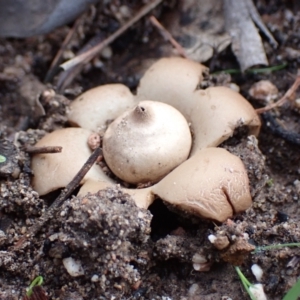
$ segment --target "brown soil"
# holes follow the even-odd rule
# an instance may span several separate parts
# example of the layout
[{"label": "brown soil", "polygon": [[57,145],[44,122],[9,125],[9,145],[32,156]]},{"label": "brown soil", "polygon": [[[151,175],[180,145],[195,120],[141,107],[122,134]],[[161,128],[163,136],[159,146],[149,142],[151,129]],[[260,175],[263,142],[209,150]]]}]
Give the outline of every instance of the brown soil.
[{"label": "brown soil", "polygon": [[[221,146],[241,157],[248,171],[253,199],[253,206],[244,213],[223,224],[217,224],[186,215],[166,205],[159,198],[148,210],[138,209],[127,195],[122,194],[117,188],[107,190],[82,198],[73,196],[66,200],[55,216],[33,237],[28,237],[23,244],[18,244],[60,192],[41,198],[31,187],[30,155],[24,151],[24,145],[32,145],[49,131],[67,126],[65,114],[68,104],[81,90],[109,82],[122,82],[134,90],[142,73],[153,60],[163,55],[172,55],[171,45],[161,50],[159,45],[168,43],[144,19],[112,44],[113,56],[95,60],[84,68],[81,73],[64,92],[64,96],[57,94],[47,98],[45,94],[37,102],[36,95],[46,88],[42,82],[54,56],[70,28],[66,26],[47,35],[24,40],[0,39],[0,154],[8,158],[0,166],[0,299],[22,299],[29,284],[38,274],[44,277],[43,288],[50,299],[154,299],[171,300],[248,299],[234,268],[238,264],[250,282],[257,282],[249,268],[256,262],[264,271],[262,282],[269,299],[281,299],[288,289],[296,282],[300,272],[300,250],[296,246],[253,253],[254,247],[300,241],[299,210],[300,198],[299,107],[289,104],[262,116],[262,130],[258,139],[237,134]],[[258,7],[265,21],[272,26],[272,31],[280,46],[274,50],[265,42],[266,51],[271,66],[287,63],[285,68],[277,72],[233,74],[231,80],[239,85],[242,93],[256,108],[263,105],[249,96],[248,91],[252,84],[262,79],[269,80],[278,88],[280,96],[284,94],[294,81],[300,59],[300,11],[284,2],[275,1],[259,1]],[[79,26],[78,33],[69,46],[69,53],[77,51],[101,29],[107,36],[119,25],[111,11],[96,11],[99,15],[92,24],[89,17]],[[211,73],[224,69],[239,68],[229,48],[211,60]],[[76,277],[69,276],[61,260],[69,257],[81,263],[83,274]],[[217,236],[221,246],[229,241],[229,246],[223,250],[217,250],[206,238],[211,234]],[[163,20],[165,13],[178,8],[173,4],[169,4],[154,11]],[[194,271],[193,264],[200,256],[208,261],[202,265],[205,272]],[[48,88],[56,88],[57,77],[48,82]],[[221,81],[220,77],[211,77],[212,83]],[[127,4],[136,10],[138,5]],[[294,97],[299,98],[300,91]]]}]

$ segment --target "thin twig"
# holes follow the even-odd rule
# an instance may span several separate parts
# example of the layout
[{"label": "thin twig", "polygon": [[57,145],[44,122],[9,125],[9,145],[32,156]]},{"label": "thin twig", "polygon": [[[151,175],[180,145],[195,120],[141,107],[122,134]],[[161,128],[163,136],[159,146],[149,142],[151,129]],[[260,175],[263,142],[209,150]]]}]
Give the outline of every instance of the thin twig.
[{"label": "thin twig", "polygon": [[58,68],[58,66],[60,62],[64,51],[71,40],[79,25],[83,19],[83,18],[81,15],[75,22],[73,26],[69,31],[62,44],[59,50],[54,58],[48,71],[45,77],[44,82],[49,82],[53,77]]},{"label": "thin twig", "polygon": [[183,47],[176,41],[168,30],[154,17],[156,16],[152,16],[149,18],[152,25],[153,25],[157,28],[162,36],[170,42],[177,51],[179,55],[180,55],[185,58],[187,58],[187,56]]},{"label": "thin twig", "polygon": [[300,85],[300,72],[299,70],[296,78],[293,84],[284,95],[281,99],[276,102],[266,106],[262,108],[256,109],[256,112],[259,114],[263,113],[277,107],[279,107],[281,106],[290,99]]},{"label": "thin twig", "polygon": [[[57,82],[57,88],[58,92],[63,93],[64,90],[82,70],[84,68],[84,64],[78,64],[71,68],[66,71],[61,72],[58,77]],[[87,43],[77,54],[78,55],[79,55],[86,52],[99,43],[103,41],[104,37],[103,38],[103,33],[101,33],[91,38]]]},{"label": "thin twig", "polygon": [[34,154],[51,153],[60,153],[62,151],[62,147],[60,146],[44,146],[40,147],[28,145],[26,147],[25,145],[24,151],[30,154]]},{"label": "thin twig", "polygon": [[92,59],[97,55],[107,46],[111,43],[128,29],[142,18],[152,10],[164,0],[155,0],[145,5],[134,17],[127,22],[120,28],[106,39],[88,51],[78,56],[77,56],[70,60],[60,65],[64,70],[67,70],[72,67],[81,63],[86,63]]},{"label": "thin twig", "polygon": [[71,181],[62,191],[52,204],[47,210],[40,218],[29,230],[28,234],[24,236],[14,245],[13,249],[15,250],[20,249],[27,239],[37,234],[47,221],[55,215],[63,203],[73,192],[77,188],[84,177],[96,161],[101,154],[101,148],[97,148],[91,155],[88,159],[83,166]]}]

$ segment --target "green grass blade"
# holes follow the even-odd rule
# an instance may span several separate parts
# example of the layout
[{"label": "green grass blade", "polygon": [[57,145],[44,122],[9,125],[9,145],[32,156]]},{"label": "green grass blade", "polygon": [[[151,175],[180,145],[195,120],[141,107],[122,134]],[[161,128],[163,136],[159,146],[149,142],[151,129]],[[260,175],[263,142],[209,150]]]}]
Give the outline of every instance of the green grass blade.
[{"label": "green grass blade", "polygon": [[[272,66],[271,67],[259,68],[249,69],[244,72],[246,73],[256,74],[261,73],[269,73],[277,71],[284,69],[287,65],[287,63],[283,63],[283,64]],[[242,73],[241,70],[237,69],[225,69],[225,70],[213,72],[212,75],[216,75],[221,73],[230,74],[237,74]]]},{"label": "green grass blade", "polygon": [[251,300],[256,300],[256,299],[252,293],[249,289],[250,285],[251,287],[252,285],[244,275],[238,266],[236,266],[234,267],[244,287],[249,296],[250,296]]},{"label": "green grass blade", "polygon": [[287,65],[287,63],[282,63],[284,64],[269,67],[261,68],[257,68],[246,70],[246,73],[255,73],[253,74],[262,73],[268,73],[281,70],[285,68]]},{"label": "green grass blade", "polygon": [[257,253],[262,251],[278,249],[286,247],[300,247],[300,243],[296,242],[298,243],[289,243],[273,245],[265,246],[259,246],[255,248],[254,252],[251,253]]},{"label": "green grass blade", "polygon": [[283,300],[297,300],[300,295],[300,278],[294,285],[287,293],[284,297]]}]

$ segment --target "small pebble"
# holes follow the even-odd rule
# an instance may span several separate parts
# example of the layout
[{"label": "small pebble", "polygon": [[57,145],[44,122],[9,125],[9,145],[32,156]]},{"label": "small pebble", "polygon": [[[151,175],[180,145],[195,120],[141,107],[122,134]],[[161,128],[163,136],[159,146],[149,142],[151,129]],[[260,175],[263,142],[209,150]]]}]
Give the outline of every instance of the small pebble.
[{"label": "small pebble", "polygon": [[259,265],[255,264],[254,264],[251,266],[251,270],[257,281],[260,282],[262,280],[263,272],[262,268]]},{"label": "small pebble", "polygon": [[200,289],[198,284],[196,283],[195,283],[191,285],[188,291],[188,293],[189,297],[193,297],[194,296],[198,293]]},{"label": "small pebble", "polygon": [[98,282],[99,280],[99,276],[95,274],[95,275],[92,276],[91,281],[94,282]]},{"label": "small pebble", "polygon": [[213,245],[216,240],[217,238],[215,235],[211,234],[208,236],[208,239]]},{"label": "small pebble", "polygon": [[249,91],[250,96],[257,100],[261,100],[267,103],[271,103],[272,102],[276,99],[278,98],[278,90],[276,86],[274,84],[267,80],[262,80],[253,84]]},{"label": "small pebble", "polygon": [[267,298],[264,292],[263,285],[261,284],[254,284],[254,285],[249,287],[250,292],[253,294],[256,300],[267,300]]},{"label": "small pebble", "polygon": [[192,257],[192,262],[196,264],[202,264],[207,262],[207,260],[205,256],[201,254],[197,253]]},{"label": "small pebble", "polygon": [[79,276],[84,275],[84,271],[82,267],[81,262],[73,259],[72,257],[68,257],[68,258],[63,259],[63,264],[70,276],[74,277],[78,277]]}]

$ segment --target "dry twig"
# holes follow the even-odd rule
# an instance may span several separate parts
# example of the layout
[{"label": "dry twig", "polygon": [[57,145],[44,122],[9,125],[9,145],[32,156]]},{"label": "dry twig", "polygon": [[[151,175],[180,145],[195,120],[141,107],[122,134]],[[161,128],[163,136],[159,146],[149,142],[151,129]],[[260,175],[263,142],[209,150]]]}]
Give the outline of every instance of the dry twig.
[{"label": "dry twig", "polygon": [[127,22],[120,28],[106,39],[98,44],[94,47],[86,52],[77,56],[70,60],[69,60],[61,65],[60,66],[65,70],[67,70],[79,64],[88,62],[101,52],[104,48],[110,44],[117,38],[147,14],[163,1],[164,0],[155,0],[145,5],[134,17]]},{"label": "dry twig", "polygon": [[48,82],[52,79],[56,72],[58,68],[64,51],[72,38],[78,27],[82,21],[82,16],[75,21],[75,22],[73,26],[69,31],[62,44],[59,50],[54,58],[48,71],[45,77],[44,82]]},{"label": "dry twig", "polygon": [[281,99],[276,102],[266,106],[262,108],[256,109],[256,112],[260,114],[261,114],[274,108],[282,106],[284,103],[290,99],[300,85],[300,70],[298,70],[298,73],[296,78],[293,84],[284,95]]},{"label": "dry twig", "polygon": [[[58,77],[57,84],[57,90],[62,94],[64,90],[82,70],[84,68],[84,64],[78,64],[71,68],[66,71],[60,73]],[[100,33],[88,41],[83,48],[79,51],[77,55],[79,55],[86,52],[96,45],[97,44],[103,41],[104,38],[102,33]]]},{"label": "dry twig", "polygon": [[262,20],[262,19],[257,10],[252,0],[244,0],[248,9],[250,15],[252,19],[259,28],[266,36],[269,40],[270,44],[272,44],[272,46],[276,48],[278,45],[277,41],[275,39]]},{"label": "dry twig", "polygon": [[257,29],[253,21],[254,16],[256,24],[263,25],[264,32],[269,32],[263,24],[258,13],[257,14],[256,9],[251,0],[224,0],[224,11],[226,30],[230,34],[232,41],[231,47],[233,52],[237,58],[243,72],[251,67],[259,65],[268,65],[268,61],[266,55],[261,38]]},{"label": "dry twig", "polygon": [[51,153],[60,153],[62,151],[62,147],[60,146],[44,146],[40,147],[28,145],[26,147],[25,145],[24,151],[30,154],[34,154]]},{"label": "dry twig", "polygon": [[185,58],[187,58],[187,56],[184,49],[183,48],[173,37],[169,31],[154,17],[156,16],[152,16],[149,18],[152,25],[153,25],[157,28],[162,36],[170,42],[177,51],[179,55],[180,55]]}]

